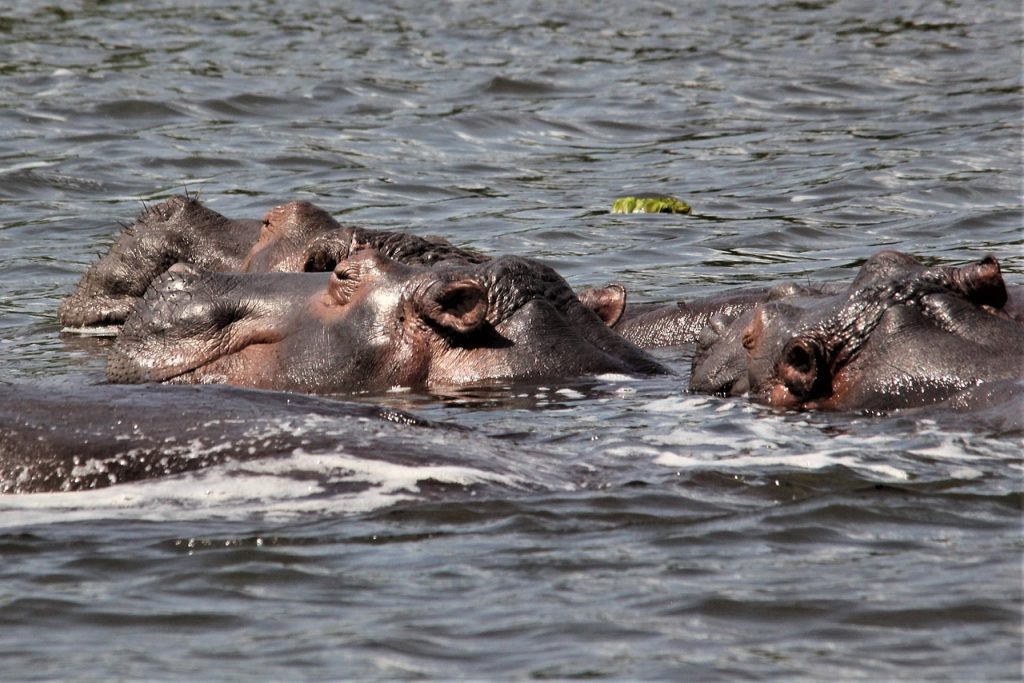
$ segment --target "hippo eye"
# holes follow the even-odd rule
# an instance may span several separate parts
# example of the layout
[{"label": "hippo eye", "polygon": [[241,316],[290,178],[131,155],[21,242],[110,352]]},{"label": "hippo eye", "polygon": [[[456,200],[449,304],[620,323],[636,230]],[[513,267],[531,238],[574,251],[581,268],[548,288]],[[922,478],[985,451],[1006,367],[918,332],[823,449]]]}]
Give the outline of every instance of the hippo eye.
[{"label": "hippo eye", "polygon": [[243,319],[247,316],[248,312],[246,305],[242,302],[216,302],[209,312],[209,319],[211,326],[215,329],[224,329],[236,322]]},{"label": "hippo eye", "polygon": [[742,332],[741,341],[743,348],[749,353],[753,352],[764,332],[765,321],[765,317],[768,313],[763,307],[759,307],[755,310],[751,319]]},{"label": "hippo eye", "polygon": [[748,327],[744,332],[742,336],[742,342],[743,348],[749,352],[755,347],[756,338],[752,330],[751,331]]}]

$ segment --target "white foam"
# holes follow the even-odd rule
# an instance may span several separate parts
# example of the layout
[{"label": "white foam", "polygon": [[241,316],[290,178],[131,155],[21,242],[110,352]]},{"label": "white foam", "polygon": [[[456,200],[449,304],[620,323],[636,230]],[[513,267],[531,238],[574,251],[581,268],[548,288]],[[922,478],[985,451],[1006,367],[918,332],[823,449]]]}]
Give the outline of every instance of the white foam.
[{"label": "white foam", "polygon": [[696,430],[688,427],[675,429],[665,434],[648,435],[644,437],[644,441],[661,445],[697,447],[704,446],[741,447],[745,450],[754,449],[769,449],[774,448],[774,444],[770,441],[762,439],[750,439],[739,437],[735,434],[719,434]]},{"label": "white foam", "polygon": [[940,442],[932,446],[912,449],[908,450],[909,453],[919,456],[941,460],[948,460],[961,461],[981,459],[986,456],[970,453],[959,444],[961,437],[948,436],[944,436]]},{"label": "white foam", "polygon": [[963,466],[953,468],[949,473],[949,477],[956,479],[970,480],[982,478],[985,475],[982,471],[972,467]]},{"label": "white foam", "polygon": [[[444,465],[405,465],[355,456],[342,451],[317,453],[298,448],[291,455],[247,461],[230,461],[195,472],[85,491],[30,494],[0,497],[0,527],[102,518],[124,518],[154,520],[222,517],[233,518],[284,518],[315,511],[362,513],[416,497],[421,491],[421,482],[428,480],[465,487],[486,482],[516,488],[526,483],[522,478],[466,466]],[[194,457],[208,457],[229,443],[196,450]],[[331,489],[341,483],[357,484],[356,490],[337,493]],[[84,472],[97,463],[80,464]]]},{"label": "white foam", "polygon": [[613,383],[635,382],[639,379],[635,376],[618,373],[606,373],[602,374],[596,375],[596,379],[601,381]]},{"label": "white foam", "polygon": [[[62,115],[43,111],[36,110],[32,112],[32,117],[61,122],[67,122],[68,118]],[[36,93],[35,97],[44,98],[54,94],[60,94],[56,87],[48,90]]]},{"label": "white foam", "polygon": [[585,397],[585,394],[573,389],[567,388],[559,388],[554,393],[561,396],[571,399],[581,399]]},{"label": "white foam", "polygon": [[42,161],[34,160],[36,161],[28,161],[15,164],[6,167],[0,168],[0,174],[8,173],[21,170],[28,170],[36,168],[47,167],[54,165],[54,162]]},{"label": "white foam", "polygon": [[72,334],[83,336],[108,337],[116,337],[120,330],[120,326],[113,325],[107,326],[73,327],[61,327],[61,333]]},{"label": "white foam", "polygon": [[762,454],[725,457],[703,458],[669,452],[661,452],[654,459],[654,463],[675,469],[690,468],[704,468],[713,463],[715,468],[732,468],[759,469],[771,466],[784,466],[807,470],[818,470],[837,465],[841,465],[857,470],[866,470],[893,480],[909,480],[909,473],[891,465],[865,462],[858,458],[850,456],[838,456],[831,452],[813,451],[788,455],[775,453],[768,455]]}]

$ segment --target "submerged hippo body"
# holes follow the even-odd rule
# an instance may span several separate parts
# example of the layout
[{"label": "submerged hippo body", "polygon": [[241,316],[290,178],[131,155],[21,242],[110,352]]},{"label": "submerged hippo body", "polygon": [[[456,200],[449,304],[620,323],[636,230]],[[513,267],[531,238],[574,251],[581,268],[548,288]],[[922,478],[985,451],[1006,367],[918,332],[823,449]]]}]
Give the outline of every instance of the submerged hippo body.
[{"label": "submerged hippo body", "polygon": [[172,381],[181,383],[220,382],[265,388],[314,392],[382,391],[395,386],[427,388],[473,384],[495,380],[554,378],[607,372],[658,373],[667,371],[652,358],[610,330],[602,319],[582,304],[562,278],[546,266],[524,258],[506,257],[479,264],[451,263],[431,268],[398,263],[372,250],[364,250],[338,263],[331,273],[244,274],[171,272],[157,280],[126,322],[110,353],[106,374],[112,382]]},{"label": "submerged hippo body", "polygon": [[393,259],[410,263],[434,263],[449,260],[474,263],[486,260],[485,256],[458,248],[439,237],[427,237],[341,225],[325,211],[308,202],[295,201],[272,208],[262,219],[232,220],[202,205],[197,198],[182,194],[147,208],[120,236],[108,252],[87,270],[73,293],[62,304],[58,313],[61,324],[68,328],[120,325],[152,282],[174,264],[185,263],[200,271],[231,272],[275,272],[330,271],[334,263],[361,249],[376,248]]},{"label": "submerged hippo body", "polygon": [[926,268],[911,257],[897,252],[880,252],[867,261],[851,286],[834,295],[802,296],[762,304],[738,316],[716,319],[704,330],[694,358],[690,384],[691,391],[737,395],[749,392],[754,399],[776,407],[880,411],[920,406],[942,401],[983,383],[1024,379],[1024,323],[1015,314],[997,261],[992,256],[969,266]]},{"label": "submerged hippo body", "polygon": [[0,494],[84,490],[196,471],[231,460],[242,461],[288,456],[301,451],[343,451],[352,455],[429,462],[442,460],[446,455],[428,446],[419,447],[425,428],[453,430],[395,409],[325,399],[227,387],[148,386],[144,387],[101,385],[79,386],[45,384],[0,384]]}]

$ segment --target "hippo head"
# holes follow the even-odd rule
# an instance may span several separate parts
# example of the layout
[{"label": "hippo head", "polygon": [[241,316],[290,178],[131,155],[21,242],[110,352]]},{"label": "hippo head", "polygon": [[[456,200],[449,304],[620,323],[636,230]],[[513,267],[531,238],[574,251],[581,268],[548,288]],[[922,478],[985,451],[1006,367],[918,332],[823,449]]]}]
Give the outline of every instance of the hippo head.
[{"label": "hippo head", "polygon": [[242,260],[239,270],[246,272],[302,272],[305,259],[305,251],[308,245],[320,235],[341,229],[339,223],[325,211],[310,202],[294,201],[272,208],[262,219],[259,237]]},{"label": "hippo head", "polygon": [[705,331],[694,358],[690,387],[693,391],[734,394],[749,392],[756,400],[781,408],[885,410],[941,401],[979,382],[1024,377],[1024,325],[1004,312],[1007,296],[997,260],[991,257],[965,267],[925,267],[904,254],[884,251],[868,260],[849,289],[835,296],[797,297],[763,304],[733,320],[719,320]]},{"label": "hippo head", "polygon": [[481,263],[489,260],[486,256],[456,247],[442,238],[433,236],[421,237],[406,233],[366,229],[348,225],[342,226],[325,211],[308,202],[296,201],[272,208],[263,219],[259,238],[243,259],[240,270],[245,272],[329,272],[339,262],[364,249],[372,249],[389,258],[404,263],[431,265],[445,261],[456,261],[466,263]]},{"label": "hippo head", "polygon": [[[712,316],[697,336],[689,389],[693,392],[728,395],[743,395],[749,391],[749,380],[748,363],[759,361],[749,358],[747,332],[756,314],[764,316],[774,316],[776,312],[789,310],[798,306],[811,307],[832,293],[830,288],[811,288],[792,283],[785,283],[768,288],[762,304],[736,310],[727,310]],[[766,357],[771,354],[761,354]]]},{"label": "hippo head", "polygon": [[551,269],[528,259],[506,257],[480,264],[441,265],[430,268],[399,263],[370,250],[362,250],[336,264],[331,273],[284,273],[250,274],[171,272],[156,281],[127,321],[112,349],[106,373],[112,382],[221,382],[266,388],[318,392],[379,391],[398,386],[426,388],[480,383],[495,380],[555,378],[604,372],[655,373],[665,371],[656,361],[609,330],[605,322],[581,303],[565,282]]},{"label": "hippo head", "polygon": [[237,266],[238,255],[243,253],[254,237],[259,224],[251,220],[230,220],[201,204],[195,196],[179,195],[145,208],[132,225],[126,226],[110,250],[88,269],[73,292],[61,304],[58,315],[62,325],[70,329],[121,324],[152,281],[175,263],[187,262],[204,269],[230,269]]}]

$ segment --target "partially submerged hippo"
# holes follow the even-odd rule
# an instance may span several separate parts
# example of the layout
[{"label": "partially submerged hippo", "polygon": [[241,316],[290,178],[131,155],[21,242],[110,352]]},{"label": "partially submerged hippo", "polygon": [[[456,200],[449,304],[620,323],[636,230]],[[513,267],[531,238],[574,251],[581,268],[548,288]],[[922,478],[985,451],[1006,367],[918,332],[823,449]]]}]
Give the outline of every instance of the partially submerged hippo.
[{"label": "partially submerged hippo", "polygon": [[175,263],[186,263],[201,271],[234,272],[296,272],[334,269],[332,264],[363,248],[375,248],[394,259],[410,263],[433,263],[448,260],[475,263],[486,260],[486,256],[456,247],[439,237],[420,237],[400,232],[380,231],[338,224],[327,212],[308,202],[296,201],[272,208],[261,220],[232,220],[202,205],[195,196],[179,195],[145,209],[131,226],[126,227],[111,249],[87,270],[74,291],[59,307],[61,325],[70,329],[120,325],[151,283]]},{"label": "partially submerged hippo", "polygon": [[748,392],[756,400],[781,408],[810,408],[879,411],[918,406],[942,401],[983,383],[1024,378],[1024,324],[1010,305],[998,262],[992,256],[963,267],[926,267],[904,253],[886,251],[869,258],[850,287],[837,294],[811,293],[762,304],[738,316],[717,318],[704,330],[695,355],[689,388],[694,392],[737,395]]},{"label": "partially submerged hippo", "polygon": [[168,381],[181,383],[218,382],[266,388],[315,392],[381,391],[395,386],[432,388],[500,380],[568,377],[596,373],[667,373],[658,362],[610,330],[601,318],[582,304],[562,278],[550,268],[531,260],[508,256],[479,264],[453,262],[430,267],[402,264],[369,249],[344,259],[328,274],[282,273],[253,274],[205,273],[176,269],[157,279],[123,327],[108,359],[107,374],[112,382]]},{"label": "partially submerged hippo", "polygon": [[454,430],[395,409],[310,397],[225,387],[137,387],[97,385],[79,387],[49,384],[0,384],[0,494],[82,490],[194,471],[226,461],[286,456],[302,451],[343,449],[348,454],[373,457],[400,457],[405,460],[443,460],[444,454],[426,446],[418,450],[408,446],[424,440],[417,427]]}]

